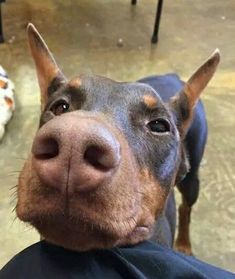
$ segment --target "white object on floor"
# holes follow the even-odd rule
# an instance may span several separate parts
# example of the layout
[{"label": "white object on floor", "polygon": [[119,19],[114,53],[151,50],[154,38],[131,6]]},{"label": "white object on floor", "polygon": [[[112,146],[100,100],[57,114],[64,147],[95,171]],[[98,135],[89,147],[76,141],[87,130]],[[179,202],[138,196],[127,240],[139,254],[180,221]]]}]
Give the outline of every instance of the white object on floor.
[{"label": "white object on floor", "polygon": [[14,108],[15,110],[14,91],[14,86],[13,82],[9,79],[7,74],[5,70],[0,65],[0,141],[3,137],[5,132],[5,127],[11,118],[13,114]]}]

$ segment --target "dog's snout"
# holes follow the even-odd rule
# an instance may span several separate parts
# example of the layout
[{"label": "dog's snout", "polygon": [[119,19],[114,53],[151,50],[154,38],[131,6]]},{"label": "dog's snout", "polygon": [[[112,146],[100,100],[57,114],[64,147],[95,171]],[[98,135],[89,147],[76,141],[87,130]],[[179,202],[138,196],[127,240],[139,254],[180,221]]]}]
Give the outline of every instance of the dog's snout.
[{"label": "dog's snout", "polygon": [[51,137],[43,136],[45,137],[41,137],[34,146],[33,152],[36,159],[37,158],[39,160],[47,160],[51,159],[55,157],[59,154],[59,146],[57,141],[55,138]]},{"label": "dog's snout", "polygon": [[32,147],[33,165],[37,175],[43,184],[47,186],[62,189],[68,188],[69,191],[84,191],[91,190],[109,181],[117,169],[120,162],[120,145],[117,139],[107,127],[94,118],[80,117],[74,113],[68,113],[68,115],[64,115],[53,119],[40,128],[37,134]]},{"label": "dog's snout", "polygon": [[112,149],[112,147],[107,149],[108,148],[104,149],[102,146],[96,145],[92,145],[87,147],[84,153],[84,160],[89,164],[95,168],[102,171],[108,171],[114,167],[116,166],[119,161],[119,154],[114,153],[114,152],[116,148]]}]

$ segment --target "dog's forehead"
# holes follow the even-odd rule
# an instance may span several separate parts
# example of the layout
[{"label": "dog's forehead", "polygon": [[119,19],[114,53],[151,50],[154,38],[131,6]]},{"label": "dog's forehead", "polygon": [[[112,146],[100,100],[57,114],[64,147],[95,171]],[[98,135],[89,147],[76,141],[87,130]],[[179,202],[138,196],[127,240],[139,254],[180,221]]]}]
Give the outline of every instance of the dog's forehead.
[{"label": "dog's forehead", "polygon": [[108,78],[96,75],[81,75],[76,77],[69,81],[68,86],[84,92],[87,95],[95,98],[96,99],[111,100],[115,103],[116,100],[118,102],[122,101],[130,103],[142,102],[150,109],[163,104],[163,102],[161,98],[155,90],[150,86],[146,84],[137,82],[118,82]]}]

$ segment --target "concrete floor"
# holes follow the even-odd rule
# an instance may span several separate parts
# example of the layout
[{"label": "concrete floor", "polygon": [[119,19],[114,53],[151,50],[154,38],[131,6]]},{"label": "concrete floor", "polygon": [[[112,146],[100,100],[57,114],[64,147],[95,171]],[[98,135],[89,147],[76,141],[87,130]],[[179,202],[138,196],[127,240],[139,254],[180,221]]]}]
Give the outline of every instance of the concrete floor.
[{"label": "concrete floor", "polygon": [[[234,116],[235,102],[235,0],[222,1],[218,0],[210,1],[197,0],[165,1],[161,25],[159,45],[153,47],[150,43],[156,0],[140,1],[136,7],[131,7],[129,1],[119,0],[46,0],[42,1],[20,0],[8,0],[3,11],[5,36],[7,43],[0,45],[0,60],[15,83],[17,108],[14,117],[8,127],[8,132],[0,146],[0,186],[0,267],[6,263],[13,255],[32,243],[39,240],[38,234],[32,229],[19,222],[12,211],[15,205],[14,190],[9,189],[16,184],[18,173],[30,148],[33,135],[38,125],[39,93],[34,66],[27,47],[25,31],[26,24],[30,21],[34,23],[43,35],[65,73],[69,76],[82,72],[91,72],[123,81],[134,80],[147,75],[177,72],[185,80],[192,72],[217,46],[221,49],[222,61],[216,76],[205,91],[203,96],[209,123],[209,138],[205,156],[201,170],[201,188],[200,197],[195,207],[192,218],[192,240],[195,255],[203,260],[235,272],[235,175],[234,171],[235,161],[235,120]],[[123,38],[124,47],[117,47],[118,38]]]}]

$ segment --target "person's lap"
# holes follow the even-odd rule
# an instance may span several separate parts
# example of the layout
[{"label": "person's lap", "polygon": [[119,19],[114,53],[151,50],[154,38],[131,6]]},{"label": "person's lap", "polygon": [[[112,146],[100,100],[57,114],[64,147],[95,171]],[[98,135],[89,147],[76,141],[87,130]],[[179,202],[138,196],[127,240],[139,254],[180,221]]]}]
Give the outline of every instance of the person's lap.
[{"label": "person's lap", "polygon": [[49,244],[44,241],[41,241],[29,247],[14,257],[0,272],[0,279],[26,279],[30,278],[37,279],[41,279],[54,278],[58,279],[71,278],[110,278],[114,279],[125,278],[133,278],[137,279],[152,278],[216,278],[223,279],[235,278],[235,274],[233,274],[223,270],[200,261],[193,257],[187,256],[164,247],[149,241],[130,247],[124,247],[101,250],[96,250],[80,253],[71,251]]}]

